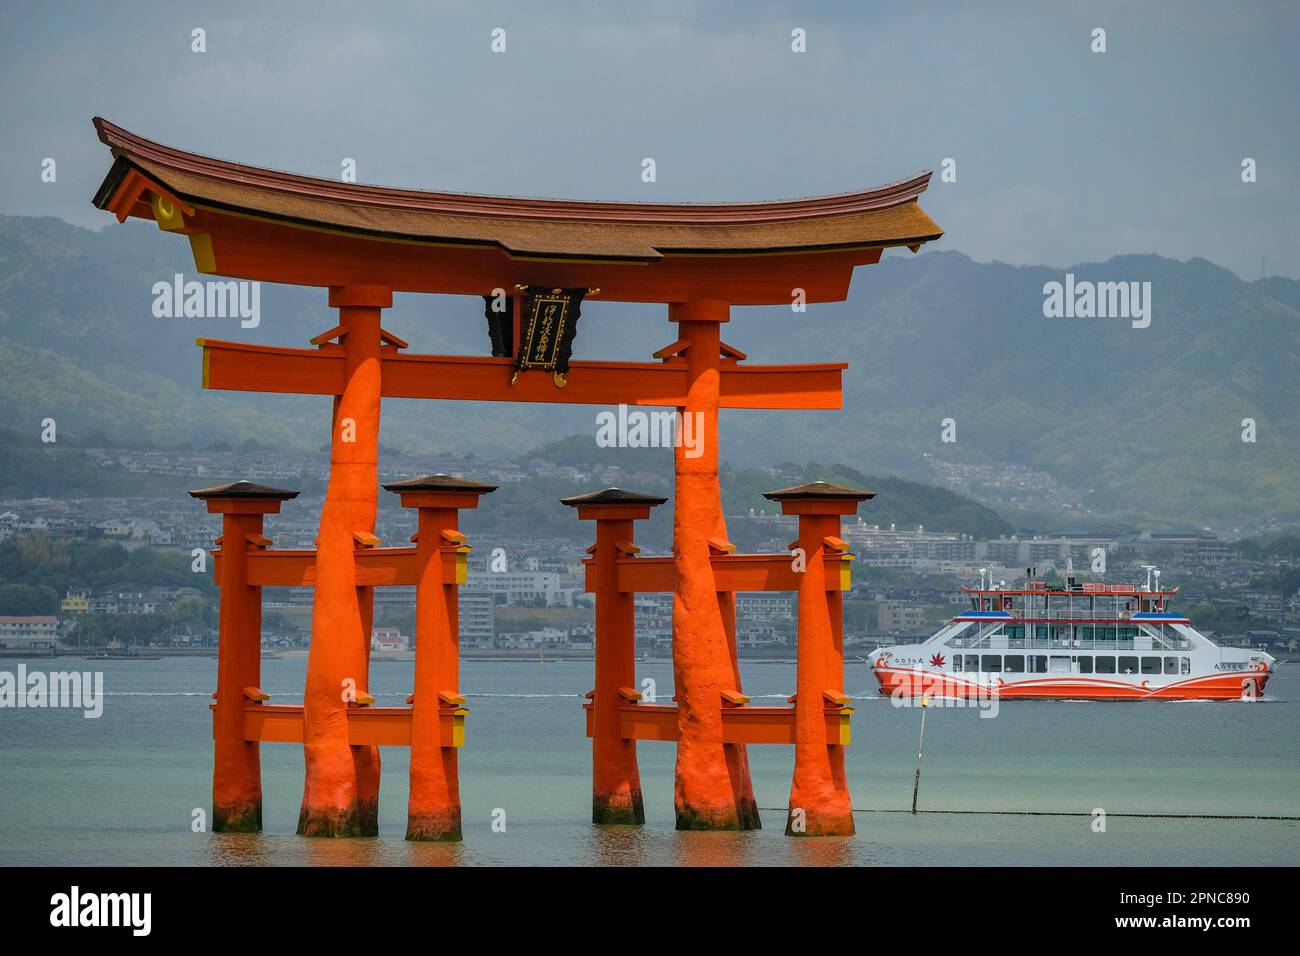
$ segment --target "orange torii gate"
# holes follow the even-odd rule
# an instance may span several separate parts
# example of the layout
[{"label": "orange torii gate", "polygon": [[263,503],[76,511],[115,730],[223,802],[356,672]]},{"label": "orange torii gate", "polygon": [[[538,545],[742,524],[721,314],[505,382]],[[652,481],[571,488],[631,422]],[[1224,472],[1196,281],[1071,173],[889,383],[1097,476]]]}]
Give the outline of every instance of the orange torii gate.
[{"label": "orange torii gate", "polygon": [[[326,287],[339,322],[300,349],[201,340],[205,388],[330,395],[334,401],[329,484],[316,549],[293,557],[267,549],[259,524],[290,492],[231,487],[197,492],[224,515],[221,561],[223,654],[215,710],[214,828],[260,828],[259,740],[302,740],[307,770],[298,832],[309,835],[356,835],[376,833],[380,744],[402,744],[417,745],[439,752],[423,764],[428,800],[409,809],[408,838],[459,839],[459,798],[446,744],[465,714],[445,640],[454,616],[455,583],[447,581],[445,548],[464,548],[453,515],[491,486],[454,490],[434,475],[419,489],[390,488],[421,513],[416,549],[380,548],[374,533],[380,405],[383,397],[666,406],[703,424],[699,456],[675,449],[674,542],[669,588],[674,592],[674,672],[678,709],[675,801],[678,828],[746,829],[759,826],[743,740],[728,739],[719,681],[730,674],[730,694],[743,698],[736,656],[734,584],[714,563],[716,544],[727,540],[717,480],[719,408],[840,408],[842,363],[760,366],[719,338],[732,306],[844,300],[855,266],[877,262],[886,247],[918,248],[942,233],[917,202],[930,173],[867,191],[791,201],[725,204],[630,204],[523,199],[390,189],[315,179],[236,164],[160,146],[96,117],[96,130],[115,158],[94,202],[119,218],[146,218],[188,239],[198,272],[232,278]],[[649,362],[571,362],[566,379],[516,370],[522,331],[518,296],[513,298],[512,348],[491,357],[420,355],[380,326],[395,291],[503,296],[509,288],[597,289],[601,300],[666,303],[677,337]],[[303,707],[280,713],[262,701],[246,644],[257,640],[256,588],[295,577],[315,583],[311,645]],[[417,645],[417,688],[412,708],[372,708],[366,677],[374,585],[417,583],[417,615],[430,639]],[[795,740],[812,732],[806,676],[826,674],[823,665],[804,667],[803,643],[825,642],[803,626],[803,595],[824,572],[820,564],[801,581],[800,711],[796,699]],[[436,688],[440,740],[434,742],[435,702],[419,688]],[[443,565],[434,562],[433,528],[442,538]]]}]

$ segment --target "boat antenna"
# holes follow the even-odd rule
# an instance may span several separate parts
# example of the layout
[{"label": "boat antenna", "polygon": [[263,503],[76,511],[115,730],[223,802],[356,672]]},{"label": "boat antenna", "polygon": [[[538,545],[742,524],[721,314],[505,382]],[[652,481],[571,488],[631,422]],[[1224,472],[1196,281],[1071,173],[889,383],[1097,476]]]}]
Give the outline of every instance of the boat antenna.
[{"label": "boat antenna", "polygon": [[1148,592],[1152,592],[1152,575],[1154,571],[1158,580],[1158,571],[1154,565],[1143,565],[1142,568],[1147,571],[1146,589]]}]

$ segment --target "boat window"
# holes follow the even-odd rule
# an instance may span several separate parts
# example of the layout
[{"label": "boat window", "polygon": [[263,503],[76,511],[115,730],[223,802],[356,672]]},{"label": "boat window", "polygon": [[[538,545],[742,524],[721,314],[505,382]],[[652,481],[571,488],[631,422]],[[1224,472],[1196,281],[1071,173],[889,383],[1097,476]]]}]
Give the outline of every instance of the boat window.
[{"label": "boat window", "polygon": [[1184,675],[1190,674],[1190,658],[1186,657],[1182,657],[1180,660],[1180,673]]},{"label": "boat window", "polygon": [[962,655],[958,654],[954,654],[952,657],[952,668],[954,672],[962,672]]},{"label": "boat window", "polygon": [[1004,670],[1010,672],[1024,672],[1025,668],[1025,659],[1024,655],[1006,655],[1004,658]]},{"label": "boat window", "polygon": [[1153,656],[1145,656],[1141,658],[1141,673],[1146,674],[1161,674],[1162,658]]},{"label": "boat window", "polygon": [[1047,673],[1047,657],[1044,655],[1031,655],[1028,659],[1028,672],[1033,673]]},{"label": "boat window", "polygon": [[1139,659],[1135,656],[1124,656],[1118,658],[1118,663],[1119,673],[1124,674],[1133,674],[1138,672],[1139,668]]},{"label": "boat window", "polygon": [[1025,625],[1005,625],[1004,632],[1009,640],[1023,640],[1025,637]]},{"label": "boat window", "polygon": [[965,655],[964,659],[966,672],[979,672],[979,659],[977,655]]},{"label": "boat window", "polygon": [[1177,674],[1179,667],[1179,658],[1174,656],[1164,657],[1164,674]]},{"label": "boat window", "polygon": [[1076,658],[1080,674],[1089,674],[1093,672],[1093,658],[1090,656],[1080,656]]},{"label": "boat window", "polygon": [[1001,655],[982,655],[982,671],[989,673],[995,673],[1002,671],[1002,659]]},{"label": "boat window", "polygon": [[1094,629],[1092,625],[1080,625],[1077,632],[1080,640],[1093,640],[1093,633]]},{"label": "boat window", "polygon": [[1101,674],[1112,674],[1116,672],[1116,662],[1114,656],[1099,656],[1095,658],[1096,670],[1095,672]]},{"label": "boat window", "polygon": [[1037,625],[1035,628],[1035,639],[1044,641],[1048,639],[1048,634],[1049,628],[1045,625]]},{"label": "boat window", "polygon": [[1054,673],[1067,673],[1071,672],[1071,661],[1070,657],[1064,656],[1052,656],[1050,659],[1050,671]]}]

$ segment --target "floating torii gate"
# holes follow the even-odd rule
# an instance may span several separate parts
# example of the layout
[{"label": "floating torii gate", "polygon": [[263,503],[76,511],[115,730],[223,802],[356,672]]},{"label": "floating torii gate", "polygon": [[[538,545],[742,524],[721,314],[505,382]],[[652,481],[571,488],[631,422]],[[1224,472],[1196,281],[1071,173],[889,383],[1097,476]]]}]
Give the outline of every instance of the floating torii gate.
[{"label": "floating torii gate", "polygon": [[[115,159],[93,202],[119,218],[140,217],[187,238],[199,273],[326,288],[339,322],[300,349],[201,339],[204,388],[330,395],[334,401],[329,484],[315,551],[271,550],[260,521],[294,493],[242,483],[194,492],[225,517],[216,572],[222,589],[219,677],[214,712],[214,829],[260,829],[259,741],[302,741],[307,769],[298,832],[308,835],[367,835],[377,832],[380,744],[413,747],[409,839],[460,839],[460,810],[454,748],[462,739],[465,712],[456,670],[455,590],[466,546],[455,515],[492,487],[435,476],[389,487],[420,514],[415,548],[383,548],[374,534],[379,418],[382,397],[664,406],[703,424],[699,457],[675,450],[673,555],[667,559],[635,558],[619,549],[631,540],[630,525],[658,501],[567,500],[598,525],[588,584],[597,594],[597,680],[589,720],[594,746],[594,820],[604,822],[640,821],[640,797],[609,740],[676,739],[675,801],[678,829],[746,829],[760,826],[745,753],[748,742],[794,742],[796,766],[788,833],[852,833],[841,754],[818,752],[847,743],[839,641],[838,570],[850,556],[832,531],[869,492],[815,485],[771,493],[787,513],[800,514],[800,545],[809,569],[793,576],[791,556],[737,555],[728,540],[719,494],[717,421],[719,408],[839,409],[843,363],[756,366],[719,336],[733,306],[843,301],[855,266],[876,263],[886,247],[918,248],[942,232],[917,204],[930,173],[862,192],[788,201],[723,204],[633,204],[524,199],[392,189],[321,180],[232,163],[164,147],[96,117],[93,124]],[[600,300],[665,303],[678,332],[651,362],[573,361],[565,379],[516,369],[512,353],[481,357],[416,354],[380,324],[395,291],[498,296],[513,288],[597,289]],[[798,690],[793,708],[748,708],[736,655],[734,593],[750,589],[800,591]],[[268,705],[256,679],[261,587],[290,583],[316,586],[304,705]],[[375,708],[366,683],[373,586],[404,583],[417,586],[416,685],[410,708]],[[625,693],[627,630],[619,623],[635,590],[672,590],[675,705],[650,706]],[[521,342],[519,296],[514,296],[511,346]]]}]

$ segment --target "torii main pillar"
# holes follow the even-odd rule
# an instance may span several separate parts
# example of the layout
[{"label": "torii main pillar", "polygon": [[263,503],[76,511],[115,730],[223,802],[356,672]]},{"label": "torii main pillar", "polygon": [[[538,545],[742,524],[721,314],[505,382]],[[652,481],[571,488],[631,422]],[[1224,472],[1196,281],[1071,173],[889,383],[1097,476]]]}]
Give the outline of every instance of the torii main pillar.
[{"label": "torii main pillar", "polygon": [[331,287],[328,304],[339,309],[341,325],[330,334],[339,336],[344,357],[343,389],[334,402],[329,481],[317,539],[317,573],[304,698],[305,786],[297,833],[309,836],[377,836],[380,763],[378,747],[349,745],[347,707],[369,703],[368,676],[372,589],[357,587],[355,551],[373,537],[378,493],[377,461],[382,379],[380,313],[392,303],[391,289],[367,285]]},{"label": "torii main pillar", "polygon": [[675,443],[674,551],[676,579],[673,607],[673,664],[680,728],[674,790],[677,830],[747,830],[761,827],[751,782],[745,745],[723,743],[722,704],[724,692],[740,692],[741,686],[735,643],[735,596],[717,590],[710,558],[710,538],[726,540],[718,471],[718,418],[721,372],[720,324],[729,320],[729,303],[720,300],[702,299],[669,304],[669,319],[678,323],[688,365],[686,404],[678,407],[679,427],[688,439]]}]

